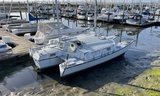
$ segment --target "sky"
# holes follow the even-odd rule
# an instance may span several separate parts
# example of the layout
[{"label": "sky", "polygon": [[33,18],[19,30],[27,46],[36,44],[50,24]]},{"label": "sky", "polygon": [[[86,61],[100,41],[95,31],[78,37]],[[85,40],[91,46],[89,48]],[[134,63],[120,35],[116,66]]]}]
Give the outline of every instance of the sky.
[{"label": "sky", "polygon": [[[153,2],[159,2],[160,4],[160,0],[97,0],[97,2],[101,2],[99,1],[104,2],[104,1],[107,2],[121,2],[119,1],[124,2],[128,2],[126,3],[133,2],[141,2],[139,1],[146,2],[150,2],[148,3]],[[93,2],[96,0],[57,0],[58,1],[63,2],[61,1],[66,2],[79,2],[77,1],[84,2]],[[56,0],[54,0],[28,0],[30,2],[34,1],[37,2],[37,1],[40,2],[51,2]],[[12,1],[15,2],[19,2],[17,1],[24,2],[25,1],[26,2],[28,1],[26,0],[14,0]],[[11,2],[12,0],[0,0],[1,2],[5,1],[3,2]]]}]

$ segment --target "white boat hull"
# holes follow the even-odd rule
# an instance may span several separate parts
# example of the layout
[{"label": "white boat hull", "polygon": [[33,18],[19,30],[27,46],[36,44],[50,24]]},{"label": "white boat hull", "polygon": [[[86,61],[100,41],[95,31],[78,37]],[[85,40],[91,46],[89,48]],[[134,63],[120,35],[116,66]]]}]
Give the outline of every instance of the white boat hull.
[{"label": "white boat hull", "polygon": [[33,59],[35,63],[35,64],[39,69],[43,69],[55,66],[63,62],[63,60],[57,57],[53,57],[55,58],[51,58],[43,60],[38,60],[38,61],[35,59]]},{"label": "white boat hull", "polygon": [[94,19],[94,17],[88,17],[87,20],[89,21],[93,21]]},{"label": "white boat hull", "polygon": [[86,16],[82,15],[78,15],[77,18],[78,19],[86,19]]},{"label": "white boat hull", "polygon": [[16,35],[28,33],[36,33],[37,29],[36,27],[34,28],[23,28],[15,29],[11,29],[11,32]]},{"label": "white boat hull", "polygon": [[[113,21],[114,17],[113,15],[107,16],[109,15],[102,15],[100,16],[99,17],[98,15],[97,20],[109,22]],[[109,18],[108,19],[108,17],[109,17]]]},{"label": "white boat hull", "polygon": [[87,62],[85,62],[81,64],[71,67],[66,68],[62,67],[64,65],[60,64],[59,66],[60,72],[60,76],[63,77],[77,72],[91,67],[95,66],[110,60],[121,55],[127,51],[130,47],[132,43],[132,41],[129,45],[117,51],[112,53],[112,54],[107,55],[98,59]]},{"label": "white boat hull", "polygon": [[126,24],[136,26],[145,26],[150,25],[154,23],[156,22],[144,22],[140,24],[138,23],[140,22],[131,22],[128,20],[126,20]]}]

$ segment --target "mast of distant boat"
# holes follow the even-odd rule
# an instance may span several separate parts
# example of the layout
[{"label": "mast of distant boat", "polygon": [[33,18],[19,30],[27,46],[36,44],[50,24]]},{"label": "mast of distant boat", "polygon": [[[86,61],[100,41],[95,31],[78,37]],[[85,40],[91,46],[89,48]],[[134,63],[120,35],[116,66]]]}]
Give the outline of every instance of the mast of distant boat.
[{"label": "mast of distant boat", "polygon": [[5,4],[4,0],[3,0],[3,4],[4,12],[2,12],[6,14]]},{"label": "mast of distant boat", "polygon": [[[27,0],[27,4],[28,14],[30,13],[30,9],[28,0]],[[29,14],[28,16],[28,21],[29,19]],[[27,18],[27,17],[26,16],[26,18]]]},{"label": "mast of distant boat", "polygon": [[140,1],[139,5],[140,7],[140,11],[139,12],[140,16],[139,27],[141,25],[142,13],[142,4],[141,0]]},{"label": "mast of distant boat", "polygon": [[95,31],[97,36],[97,32],[95,30],[96,30],[96,26],[97,16],[97,0],[95,0],[95,5],[94,12],[94,33]]},{"label": "mast of distant boat", "polygon": [[56,12],[58,25],[58,33],[59,43],[61,41],[60,36],[60,29],[59,18],[58,9],[58,5],[57,0],[55,0],[56,8]]},{"label": "mast of distant boat", "polygon": [[8,23],[11,11],[13,0],[11,0],[11,3],[9,11],[9,15],[7,19],[7,23],[6,21],[7,25]]}]

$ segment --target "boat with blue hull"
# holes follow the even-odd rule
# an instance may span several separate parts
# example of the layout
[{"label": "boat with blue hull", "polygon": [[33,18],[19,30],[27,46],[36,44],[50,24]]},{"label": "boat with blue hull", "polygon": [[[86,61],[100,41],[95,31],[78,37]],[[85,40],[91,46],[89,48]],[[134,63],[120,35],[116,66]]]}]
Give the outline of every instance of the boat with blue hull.
[{"label": "boat with blue hull", "polygon": [[8,46],[3,40],[0,40],[0,53],[7,52],[12,50],[12,47]]}]

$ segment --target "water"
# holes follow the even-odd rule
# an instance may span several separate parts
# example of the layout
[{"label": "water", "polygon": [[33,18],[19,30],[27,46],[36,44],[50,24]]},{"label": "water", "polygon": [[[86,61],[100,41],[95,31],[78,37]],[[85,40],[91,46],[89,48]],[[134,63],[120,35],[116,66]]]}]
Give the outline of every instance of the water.
[{"label": "water", "polygon": [[[64,78],[60,78],[59,73],[58,67],[50,68],[46,70],[45,70],[40,74],[38,74],[34,71],[32,66],[28,66],[22,67],[19,69],[11,71],[10,74],[7,74],[2,77],[4,78],[1,83],[4,86],[2,89],[0,86],[0,90],[4,90],[3,88],[5,87],[7,89],[12,92],[28,87],[49,88],[53,88],[54,85],[54,91],[58,92],[60,88],[61,89],[65,92],[67,91],[66,86],[68,86],[67,88],[71,88],[76,87],[80,88],[79,90],[84,92],[84,94],[87,94],[87,92],[94,91],[101,89],[104,86],[112,82],[114,82],[122,84],[126,84],[130,81],[134,79],[134,77],[140,74],[150,67],[150,63],[155,60],[160,53],[160,51],[158,51],[160,47],[159,43],[157,42],[160,42],[160,27],[158,26],[154,26],[145,28],[141,28],[129,26],[125,26],[117,24],[111,24],[100,22],[98,22],[98,26],[96,30],[97,31],[102,33],[106,32],[106,34],[111,35],[119,34],[120,41],[121,40],[131,39],[135,40],[130,49],[125,53],[124,57],[119,57],[92,68],[83,71]],[[81,20],[77,20],[65,18],[62,18],[61,21],[66,25],[70,27],[93,27],[93,22],[88,22]],[[26,61],[25,63],[30,63],[26,65],[35,65],[33,64],[35,63]],[[9,69],[7,68],[6,69],[2,69],[6,71]],[[51,84],[53,85],[46,85],[48,84],[52,83]]]}]

